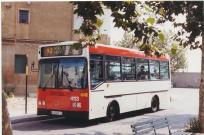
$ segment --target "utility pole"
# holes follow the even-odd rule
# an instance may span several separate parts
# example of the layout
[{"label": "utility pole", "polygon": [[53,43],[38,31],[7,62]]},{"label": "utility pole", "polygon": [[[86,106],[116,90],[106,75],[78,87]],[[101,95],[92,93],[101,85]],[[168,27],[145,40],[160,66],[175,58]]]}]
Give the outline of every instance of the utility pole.
[{"label": "utility pole", "polygon": [[28,56],[26,54],[26,84],[25,97],[25,114],[27,114],[27,98],[28,92],[27,88],[28,82]]}]

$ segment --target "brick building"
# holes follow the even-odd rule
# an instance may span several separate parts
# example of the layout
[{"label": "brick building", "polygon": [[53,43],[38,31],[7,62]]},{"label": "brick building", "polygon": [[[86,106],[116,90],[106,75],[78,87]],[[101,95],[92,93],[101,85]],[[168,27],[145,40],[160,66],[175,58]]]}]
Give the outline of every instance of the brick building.
[{"label": "brick building", "polygon": [[[73,22],[74,24],[73,5],[68,2],[3,2],[1,16],[2,14],[2,56],[3,82],[4,87],[9,88],[14,87],[16,94],[25,94],[25,71],[22,67],[25,63],[27,57],[29,70],[28,71],[28,87],[29,93],[35,93],[38,83],[38,72],[31,72],[31,65],[34,61],[36,68],[38,63],[37,54],[37,50],[39,45],[58,42],[62,41],[77,40],[80,36],[73,34]],[[99,42],[106,44],[110,42],[108,37],[105,34]]]}]

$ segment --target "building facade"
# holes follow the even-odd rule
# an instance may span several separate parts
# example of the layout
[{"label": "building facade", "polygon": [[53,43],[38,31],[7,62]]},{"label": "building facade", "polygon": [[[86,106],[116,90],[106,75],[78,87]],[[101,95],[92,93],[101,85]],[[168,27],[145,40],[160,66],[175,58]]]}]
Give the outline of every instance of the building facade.
[{"label": "building facade", "polygon": [[[26,70],[24,67],[24,65],[28,64],[28,89],[29,93],[35,93],[38,85],[38,72],[31,71],[31,66],[35,63],[35,69],[38,65],[38,49],[39,45],[64,41],[74,40],[78,40],[79,36],[75,35],[73,32],[73,25],[74,21],[73,6],[71,3],[67,2],[3,2],[1,16],[2,14],[2,55],[3,85],[6,89],[10,88],[14,88],[15,94],[19,94],[21,95],[25,93],[25,74]],[[105,35],[100,42],[106,44],[110,42],[109,38]]]}]

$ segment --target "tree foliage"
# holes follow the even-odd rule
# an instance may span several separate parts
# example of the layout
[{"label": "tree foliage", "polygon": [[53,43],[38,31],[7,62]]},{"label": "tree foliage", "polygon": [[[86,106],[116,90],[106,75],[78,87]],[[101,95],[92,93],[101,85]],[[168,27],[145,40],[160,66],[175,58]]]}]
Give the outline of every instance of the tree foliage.
[{"label": "tree foliage", "polygon": [[[172,22],[174,22],[174,26],[177,27],[181,26],[184,29],[182,29],[178,32],[177,37],[175,37],[177,41],[180,41],[180,44],[185,46],[189,46],[194,49],[199,47],[201,48],[202,43],[196,40],[197,37],[202,35],[203,29],[204,29],[202,24],[203,22],[203,2],[201,1],[167,1],[163,2],[146,2],[146,4],[150,6],[155,12],[156,13],[161,15],[162,16],[158,22],[158,23],[162,23],[168,20]],[[177,23],[176,24],[174,15],[180,15],[178,14],[182,14],[186,15],[186,22],[182,23]],[[182,39],[181,36],[186,32],[190,33],[187,40]]]},{"label": "tree foliage", "polygon": [[127,48],[140,49],[137,47],[139,46],[134,43],[135,38],[133,34],[125,32],[122,39],[114,44],[117,46]]},{"label": "tree foliage", "polygon": [[[193,49],[201,47],[201,43],[195,39],[199,36],[202,35],[202,31],[203,27],[202,23],[203,19],[202,12],[202,1],[186,1],[188,2],[180,1],[169,1],[161,2],[163,1],[153,2],[144,2],[146,3],[135,1],[137,2],[123,1],[116,1],[112,2],[108,1],[94,1],[90,2],[74,2],[74,5],[76,5],[75,13],[82,17],[84,21],[83,22],[80,28],[80,32],[81,32],[86,36],[91,36],[99,34],[98,32],[99,26],[97,22],[102,22],[99,17],[104,14],[103,7],[104,6],[110,9],[112,12],[111,16],[114,18],[113,21],[115,23],[115,27],[121,28],[126,31],[133,32],[136,39],[135,42],[142,41],[144,46],[149,45],[150,47],[144,47],[145,54],[151,54],[153,50],[154,54],[159,54],[158,50],[154,50],[154,47],[151,47],[151,45],[154,44],[155,39],[159,37],[162,40],[164,40],[164,36],[159,29],[155,28],[148,24],[158,23],[160,24],[166,22],[164,21],[169,21],[174,22],[174,27],[180,27],[184,28],[180,30],[174,38],[179,42],[179,44],[185,47],[188,45]],[[154,13],[158,14],[158,18],[149,18],[145,21],[141,21],[138,19],[141,15],[138,8],[144,8],[150,12],[154,12]],[[182,14],[186,15],[186,22],[182,23],[176,23],[174,15]],[[187,39],[182,38],[187,32],[189,35]],[[100,36],[94,36],[97,38]]]},{"label": "tree foliage", "polygon": [[[114,18],[113,22],[115,23],[115,27],[121,28],[125,30],[126,31],[130,31],[134,32],[136,38],[137,38],[136,42],[137,41],[143,40],[144,43],[148,43],[149,41],[150,36],[154,35],[157,36],[158,32],[153,28],[155,27],[149,27],[148,23],[146,22],[139,22],[138,17],[141,16],[137,11],[136,13],[136,5],[142,3],[140,2],[128,2],[120,1],[114,2],[104,1],[102,2],[98,1],[96,2],[73,2],[76,6],[75,13],[82,17],[84,21],[83,22],[81,26],[79,31],[83,33],[86,36],[93,36],[98,34],[98,28],[96,23],[98,19],[99,20],[100,20],[100,16],[104,14],[103,9],[102,7],[105,6],[111,10],[112,12],[111,16]],[[148,54],[150,54],[150,49],[143,50]],[[92,40],[98,39],[96,38],[92,38]],[[100,36],[96,36],[94,37],[98,37]]]}]

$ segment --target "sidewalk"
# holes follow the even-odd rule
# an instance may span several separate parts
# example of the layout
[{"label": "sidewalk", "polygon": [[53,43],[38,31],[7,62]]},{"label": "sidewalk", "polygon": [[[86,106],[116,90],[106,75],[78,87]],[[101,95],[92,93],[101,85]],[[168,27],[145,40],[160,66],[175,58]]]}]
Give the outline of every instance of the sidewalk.
[{"label": "sidewalk", "polygon": [[[9,98],[7,99],[7,103],[9,114],[10,117],[13,118],[11,117],[21,116],[25,115],[25,97],[15,97],[13,98]],[[28,97],[27,102],[27,114],[33,114],[33,115],[35,114],[36,116],[37,112],[37,102],[36,98],[34,98]]]}]

